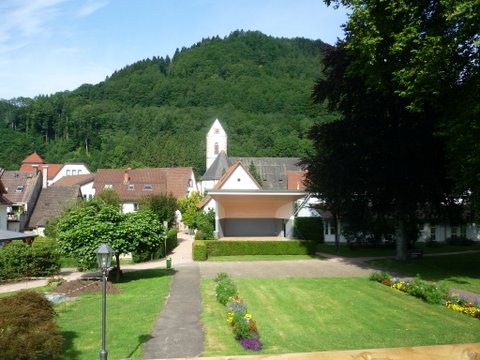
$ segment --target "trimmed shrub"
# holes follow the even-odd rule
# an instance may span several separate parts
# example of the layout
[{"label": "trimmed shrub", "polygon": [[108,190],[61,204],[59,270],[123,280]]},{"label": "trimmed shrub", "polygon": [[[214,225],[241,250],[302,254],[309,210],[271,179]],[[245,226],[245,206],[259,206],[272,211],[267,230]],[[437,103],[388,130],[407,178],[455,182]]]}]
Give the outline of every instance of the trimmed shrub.
[{"label": "trimmed shrub", "polygon": [[167,233],[167,252],[169,252],[175,248],[177,247],[178,243],[177,234],[177,230],[175,229],[169,229]]},{"label": "trimmed shrub", "polygon": [[464,237],[451,237],[445,240],[448,245],[457,246],[473,246],[475,243],[475,241]]},{"label": "trimmed shrub", "polygon": [[31,246],[19,241],[15,241],[3,247],[0,253],[0,280],[16,279],[26,277],[48,276],[57,273],[60,269],[61,265],[60,260],[60,255],[53,245],[44,244],[40,244],[36,246]]},{"label": "trimmed shrub", "polygon": [[295,220],[295,230],[296,234],[303,239],[308,240],[312,240],[318,243],[324,243],[324,236],[323,219],[319,217],[296,217]]},{"label": "trimmed shrub", "polygon": [[298,255],[315,254],[316,242],[312,241],[288,240],[282,241],[229,241],[216,240],[210,241],[202,241],[206,244],[207,250],[206,257],[213,256],[253,255]]},{"label": "trimmed shrub", "polygon": [[193,260],[196,261],[203,261],[207,260],[207,247],[205,243],[205,241],[194,241],[192,247],[193,245],[193,252],[192,250],[193,256]]},{"label": "trimmed shrub", "polygon": [[57,359],[60,355],[63,338],[59,333],[57,326],[54,320],[56,314],[52,304],[42,295],[38,293],[29,291],[24,291],[12,296],[7,297],[0,299],[0,327],[1,331],[0,342],[0,359],[17,359],[21,360],[48,359]]}]

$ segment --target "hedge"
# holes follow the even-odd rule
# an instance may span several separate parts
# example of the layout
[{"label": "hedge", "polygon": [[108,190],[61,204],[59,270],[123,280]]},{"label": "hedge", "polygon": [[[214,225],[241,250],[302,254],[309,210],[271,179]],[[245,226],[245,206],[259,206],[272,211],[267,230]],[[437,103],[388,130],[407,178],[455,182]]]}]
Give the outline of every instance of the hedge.
[{"label": "hedge", "polygon": [[193,245],[193,260],[198,261],[203,261],[207,260],[207,248],[205,242],[206,241],[194,241],[192,247]]},{"label": "hedge", "polygon": [[295,229],[296,235],[304,239],[313,240],[319,243],[324,243],[324,234],[323,219],[319,217],[296,217],[295,220]]},{"label": "hedge", "polygon": [[58,273],[61,267],[60,260],[60,256],[58,252],[53,246],[46,244],[39,244],[35,246],[31,246],[15,239],[14,241],[4,246],[0,251],[0,281],[5,280],[27,277],[36,277],[49,276]]},{"label": "hedge", "polygon": [[263,241],[233,241],[211,240],[206,240],[204,241],[194,241],[193,248],[194,260],[205,260],[210,256],[223,256],[246,255],[298,255],[313,254],[315,253],[316,245],[315,241],[285,240]]}]

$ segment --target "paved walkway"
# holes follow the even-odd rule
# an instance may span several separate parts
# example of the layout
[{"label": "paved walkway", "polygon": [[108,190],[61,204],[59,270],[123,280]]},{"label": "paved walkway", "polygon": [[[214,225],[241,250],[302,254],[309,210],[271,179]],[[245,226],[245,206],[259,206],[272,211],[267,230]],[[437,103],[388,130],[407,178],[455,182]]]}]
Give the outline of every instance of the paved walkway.
[{"label": "paved walkway", "polygon": [[203,327],[201,323],[201,305],[200,282],[200,275],[197,264],[183,264],[175,268],[177,271],[173,278],[170,294],[166,303],[156,323],[151,336],[145,345],[144,352],[144,359],[162,359],[180,357],[195,357],[200,355],[203,350],[203,344],[204,338]]}]

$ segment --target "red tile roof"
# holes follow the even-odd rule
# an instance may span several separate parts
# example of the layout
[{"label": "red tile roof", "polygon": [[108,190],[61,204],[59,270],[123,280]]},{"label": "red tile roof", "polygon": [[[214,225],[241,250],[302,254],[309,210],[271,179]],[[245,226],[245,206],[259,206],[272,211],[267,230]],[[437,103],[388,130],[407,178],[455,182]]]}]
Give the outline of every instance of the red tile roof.
[{"label": "red tile roof", "polygon": [[[146,196],[155,194],[167,194],[171,193],[174,197],[179,198],[187,195],[187,191],[189,186],[189,180],[193,172],[192,168],[144,168],[142,169],[130,169],[126,170],[120,169],[99,169],[96,174],[93,187],[95,188],[97,194],[104,190],[106,185],[110,185],[119,194],[121,201],[137,201]],[[151,189],[145,187],[151,186]]]},{"label": "red tile roof", "polygon": [[94,180],[95,176],[95,174],[82,174],[80,175],[64,176],[54,183],[52,186],[64,186],[79,185],[83,185],[89,182]]},{"label": "red tile roof", "polygon": [[22,161],[22,165],[25,164],[45,164],[45,160],[41,157],[35,152],[28,156]]}]

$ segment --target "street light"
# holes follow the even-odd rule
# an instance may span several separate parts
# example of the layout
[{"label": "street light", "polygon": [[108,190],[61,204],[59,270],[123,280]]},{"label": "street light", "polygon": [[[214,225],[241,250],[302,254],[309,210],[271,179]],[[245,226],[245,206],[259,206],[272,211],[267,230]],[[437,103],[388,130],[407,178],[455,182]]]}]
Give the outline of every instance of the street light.
[{"label": "street light", "polygon": [[100,354],[100,360],[107,360],[107,352],[105,347],[106,331],[106,293],[107,271],[110,266],[114,250],[110,248],[106,243],[102,243],[95,251],[99,268],[102,270],[102,348]]}]

